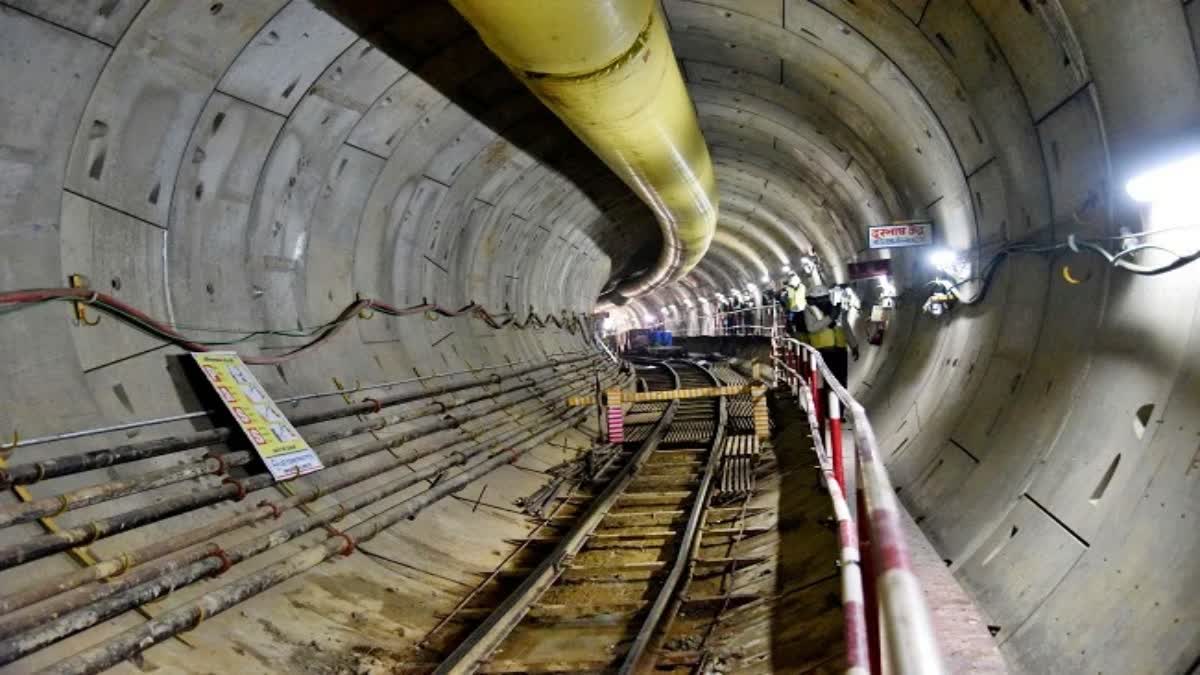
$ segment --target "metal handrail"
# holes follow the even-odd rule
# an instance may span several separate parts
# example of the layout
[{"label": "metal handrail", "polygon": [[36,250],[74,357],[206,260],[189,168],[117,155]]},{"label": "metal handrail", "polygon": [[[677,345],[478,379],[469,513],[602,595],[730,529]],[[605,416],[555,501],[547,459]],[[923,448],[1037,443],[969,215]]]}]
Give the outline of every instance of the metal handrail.
[{"label": "metal handrail", "polygon": [[[895,494],[882,461],[876,439],[864,407],[837,380],[816,349],[797,340],[774,334],[772,359],[777,386],[781,377],[805,405],[819,459],[839,525],[847,654],[847,673],[881,673],[879,618],[882,618],[882,638],[887,647],[889,672],[901,674],[939,675],[945,672],[928,611],[918,580],[911,567]],[[854,423],[858,509],[857,537],[844,492],[840,468],[840,424],[831,424],[830,444],[835,455],[831,460],[823,442],[825,432],[820,395],[822,384],[828,386],[830,419],[840,421],[838,407],[844,405]],[[862,557],[859,551],[860,541],[870,554]]]},{"label": "metal handrail", "polygon": [[[783,327],[781,321],[786,313],[780,312],[778,304],[766,304],[761,306],[730,311],[698,315],[693,318],[670,319],[661,321],[655,325],[671,331],[676,335],[689,337],[696,336],[770,336]],[[730,317],[740,318],[751,313],[758,313],[756,317],[762,319],[761,323],[753,324],[748,323],[725,326],[726,319]],[[692,323],[697,326],[696,331],[691,328]]]}]

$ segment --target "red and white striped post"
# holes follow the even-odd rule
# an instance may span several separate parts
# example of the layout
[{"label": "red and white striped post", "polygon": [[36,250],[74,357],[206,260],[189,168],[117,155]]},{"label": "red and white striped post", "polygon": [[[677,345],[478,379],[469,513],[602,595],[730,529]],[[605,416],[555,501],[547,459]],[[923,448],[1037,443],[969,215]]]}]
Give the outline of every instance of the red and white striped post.
[{"label": "red and white striped post", "polygon": [[793,395],[799,399],[801,388],[801,383],[803,379],[808,377],[809,367],[809,355],[806,351],[802,351],[797,343],[791,343],[793,354],[794,368],[795,372],[793,376]]},{"label": "red and white striped post", "polygon": [[881,675],[882,671],[878,600],[876,584],[875,565],[871,540],[870,521],[864,489],[861,463],[856,463],[856,521],[858,533],[858,543],[861,554],[860,560],[863,594],[863,606],[866,628],[868,651],[868,664],[871,675]]},{"label": "red and white striped post", "polygon": [[622,389],[610,389],[606,396],[606,418],[608,443],[619,444],[625,442],[624,429],[624,418],[622,402]]},{"label": "red and white striped post", "polygon": [[863,550],[859,543],[856,528],[843,492],[836,481],[830,481],[826,470],[826,479],[838,525],[842,587],[843,629],[846,648],[846,675],[867,675],[870,671],[869,640],[865,617],[865,609],[861,560]]},{"label": "red and white striped post", "polygon": [[830,388],[828,406],[828,426],[830,441],[828,446],[832,455],[832,463],[834,476],[840,488],[845,491],[844,457],[842,431],[842,417],[840,401],[835,391]]},{"label": "red and white striped post", "polygon": [[821,398],[822,384],[823,380],[820,369],[816,360],[819,357],[815,354],[809,354],[809,358],[810,366],[809,370],[810,378],[810,385],[812,392],[812,401],[814,408],[814,412],[819,429],[824,428],[823,409]]}]

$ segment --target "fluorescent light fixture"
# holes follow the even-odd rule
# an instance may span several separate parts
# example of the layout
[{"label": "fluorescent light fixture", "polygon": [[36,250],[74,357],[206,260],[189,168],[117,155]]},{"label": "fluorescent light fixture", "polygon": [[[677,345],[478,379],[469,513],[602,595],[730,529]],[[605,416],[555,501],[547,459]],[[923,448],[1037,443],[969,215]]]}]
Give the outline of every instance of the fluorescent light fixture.
[{"label": "fluorescent light fixture", "polygon": [[1136,201],[1146,203],[1159,203],[1178,200],[1182,198],[1190,198],[1200,181],[1200,152],[1144,172],[1127,182],[1126,190],[1130,197]]}]

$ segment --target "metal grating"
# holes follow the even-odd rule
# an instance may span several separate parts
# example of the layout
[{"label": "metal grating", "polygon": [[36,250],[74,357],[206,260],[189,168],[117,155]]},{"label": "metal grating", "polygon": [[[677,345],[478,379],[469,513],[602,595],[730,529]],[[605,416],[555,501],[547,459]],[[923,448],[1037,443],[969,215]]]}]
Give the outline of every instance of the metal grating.
[{"label": "metal grating", "polygon": [[686,421],[673,423],[663,439],[663,443],[706,443],[712,440],[715,430],[715,422],[710,420],[702,421]]}]

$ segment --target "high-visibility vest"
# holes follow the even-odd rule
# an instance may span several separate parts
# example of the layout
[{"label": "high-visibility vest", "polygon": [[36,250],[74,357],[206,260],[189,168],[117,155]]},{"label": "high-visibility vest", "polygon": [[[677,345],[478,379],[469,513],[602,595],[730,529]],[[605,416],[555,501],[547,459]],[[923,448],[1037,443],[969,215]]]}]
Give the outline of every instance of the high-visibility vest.
[{"label": "high-visibility vest", "polygon": [[808,334],[806,342],[816,349],[833,348],[845,348],[847,344],[846,334],[841,326],[831,327]]},{"label": "high-visibility vest", "polygon": [[803,286],[798,287],[790,287],[786,289],[787,302],[786,304],[788,311],[795,312],[799,312],[804,310],[807,304],[805,291]]}]

